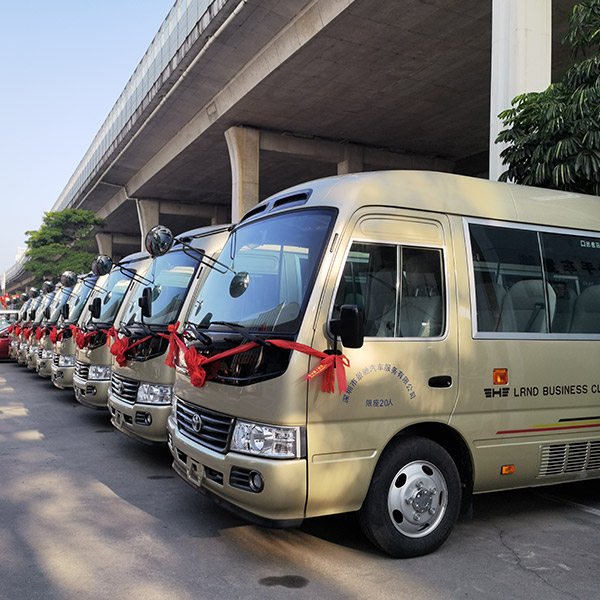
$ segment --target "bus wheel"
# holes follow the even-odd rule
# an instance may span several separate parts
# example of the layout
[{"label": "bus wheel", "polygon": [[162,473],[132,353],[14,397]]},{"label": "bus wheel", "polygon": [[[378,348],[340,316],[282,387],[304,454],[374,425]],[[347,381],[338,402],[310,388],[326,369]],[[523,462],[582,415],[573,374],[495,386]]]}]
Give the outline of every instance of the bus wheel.
[{"label": "bus wheel", "polygon": [[361,525],[367,536],[375,545],[393,556],[406,558],[424,555],[436,550],[448,537],[457,519],[461,503],[461,492],[460,479],[456,465],[445,449],[430,439],[411,437],[398,440],[384,452],[375,470],[368,493],[359,514]]}]

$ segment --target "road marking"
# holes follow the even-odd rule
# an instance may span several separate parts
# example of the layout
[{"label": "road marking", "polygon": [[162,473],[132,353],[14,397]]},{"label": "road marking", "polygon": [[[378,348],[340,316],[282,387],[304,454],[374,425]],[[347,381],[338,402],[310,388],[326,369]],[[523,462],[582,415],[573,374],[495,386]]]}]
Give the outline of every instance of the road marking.
[{"label": "road marking", "polygon": [[583,511],[594,515],[600,517],[600,509],[598,509],[591,507],[556,496],[549,494],[545,494],[539,493],[540,496],[554,502],[559,503],[576,508]]}]

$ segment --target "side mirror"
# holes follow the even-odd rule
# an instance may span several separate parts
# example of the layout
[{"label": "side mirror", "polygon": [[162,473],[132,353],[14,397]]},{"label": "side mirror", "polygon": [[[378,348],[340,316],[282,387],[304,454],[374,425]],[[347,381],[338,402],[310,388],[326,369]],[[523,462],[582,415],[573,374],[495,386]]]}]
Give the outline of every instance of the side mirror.
[{"label": "side mirror", "polygon": [[92,301],[89,307],[89,308],[92,318],[96,319],[100,317],[102,305],[102,301],[100,297],[95,297]]},{"label": "side mirror", "polygon": [[43,315],[45,319],[49,319],[50,317],[50,309],[51,308],[47,307],[44,310]]},{"label": "side mirror", "polygon": [[98,276],[102,276],[108,274],[111,270],[113,266],[113,262],[110,256],[101,254],[94,258],[91,265],[91,270],[94,274]]},{"label": "side mirror", "polygon": [[364,340],[364,323],[358,306],[354,305],[342,305],[340,312],[340,318],[335,320],[330,321],[330,330],[332,334],[340,336],[343,345],[348,348],[358,348],[362,347]]},{"label": "side mirror", "polygon": [[69,313],[70,309],[69,305],[65,303],[61,308],[61,314],[64,320],[67,321],[69,317]]},{"label": "side mirror", "polygon": [[142,317],[146,318],[150,318],[152,315],[152,288],[148,287],[143,289],[141,297],[138,299],[138,303],[141,308]]},{"label": "side mirror", "polygon": [[175,239],[173,233],[167,226],[157,225],[149,230],[146,235],[144,245],[146,249],[153,258],[164,255],[169,251],[173,244]]},{"label": "side mirror", "polygon": [[66,271],[60,276],[60,281],[64,287],[74,287],[76,284],[78,279],[76,274],[72,271]]}]

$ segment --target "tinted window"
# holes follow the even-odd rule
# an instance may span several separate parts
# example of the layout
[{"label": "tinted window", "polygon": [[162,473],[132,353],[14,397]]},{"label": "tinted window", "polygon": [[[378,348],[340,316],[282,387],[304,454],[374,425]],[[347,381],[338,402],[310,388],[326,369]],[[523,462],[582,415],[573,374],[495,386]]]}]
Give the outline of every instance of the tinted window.
[{"label": "tinted window", "polygon": [[600,333],[600,239],[587,236],[542,232],[504,227],[471,224],[470,229],[476,300],[477,330],[481,332],[554,333]]}]

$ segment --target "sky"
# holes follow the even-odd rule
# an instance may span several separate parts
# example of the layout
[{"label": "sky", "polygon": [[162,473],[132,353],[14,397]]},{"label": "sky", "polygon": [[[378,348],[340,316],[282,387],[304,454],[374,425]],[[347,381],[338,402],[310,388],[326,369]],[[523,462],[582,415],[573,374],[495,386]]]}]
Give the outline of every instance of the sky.
[{"label": "sky", "polygon": [[0,45],[0,279],[3,272],[14,265],[18,247],[25,247],[26,231],[39,229],[45,212],[51,210],[174,4],[174,0],[0,0],[0,20],[3,24]]}]

